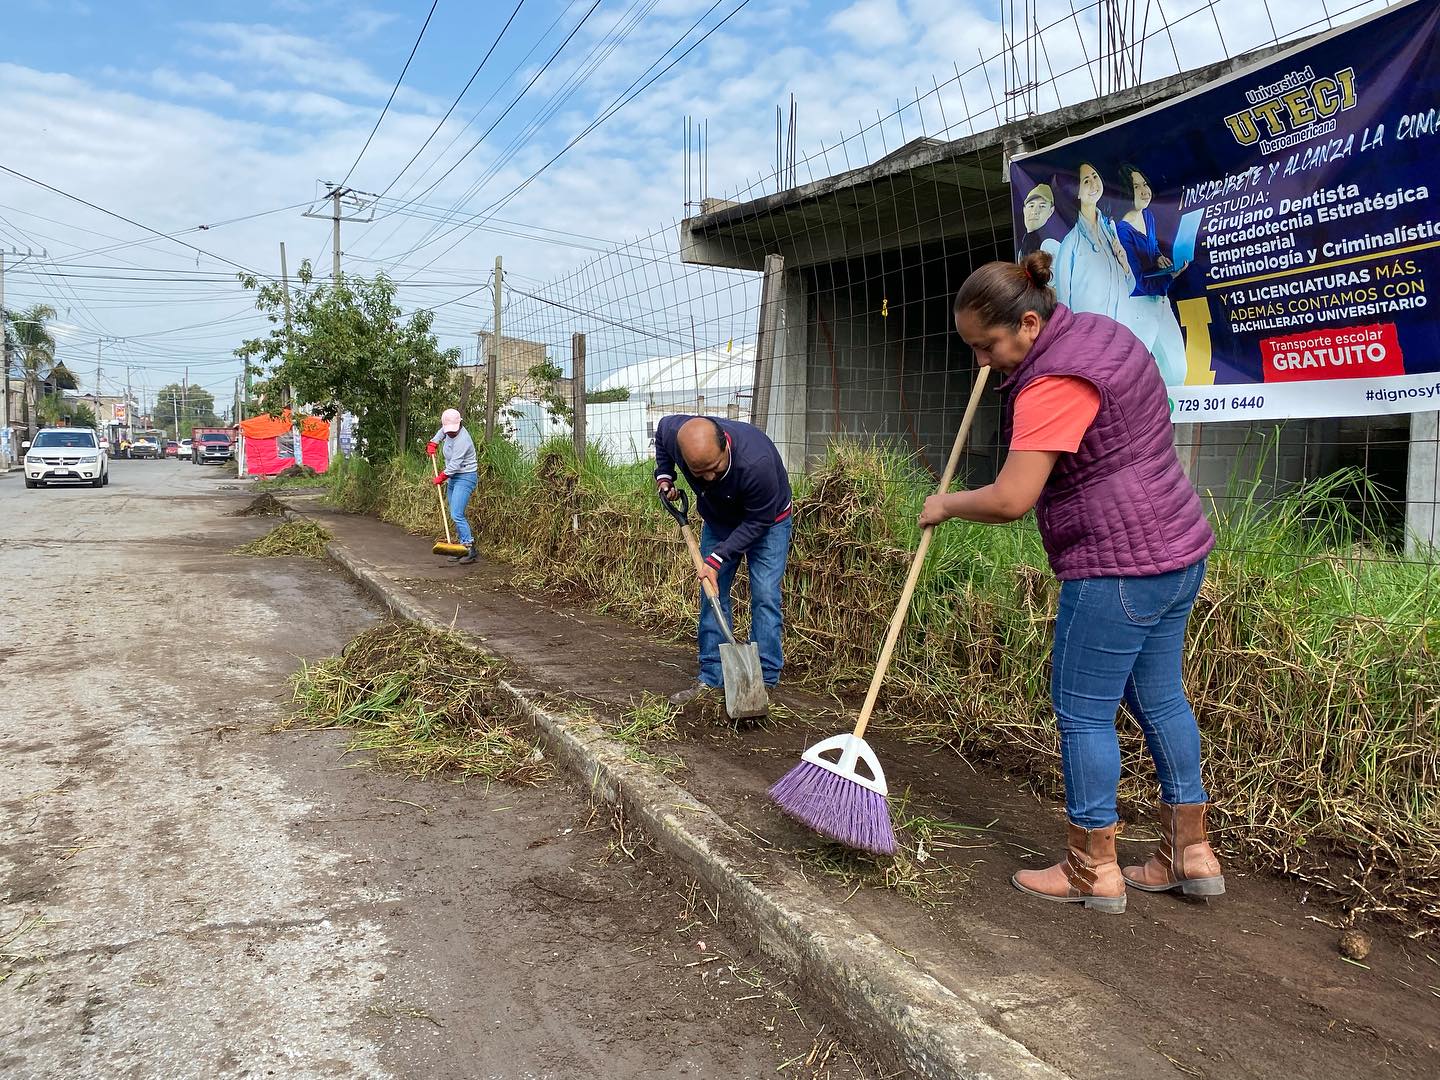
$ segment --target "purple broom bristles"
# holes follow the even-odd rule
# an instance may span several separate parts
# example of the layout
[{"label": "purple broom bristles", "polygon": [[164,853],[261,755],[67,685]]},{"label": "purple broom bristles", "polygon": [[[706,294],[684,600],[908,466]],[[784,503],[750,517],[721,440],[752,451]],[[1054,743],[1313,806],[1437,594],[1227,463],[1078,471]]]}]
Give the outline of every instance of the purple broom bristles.
[{"label": "purple broom bristles", "polygon": [[816,832],[850,847],[878,855],[889,855],[895,852],[896,844],[886,797],[850,779],[810,762],[801,762],[772,786],[769,794],[781,810]]}]

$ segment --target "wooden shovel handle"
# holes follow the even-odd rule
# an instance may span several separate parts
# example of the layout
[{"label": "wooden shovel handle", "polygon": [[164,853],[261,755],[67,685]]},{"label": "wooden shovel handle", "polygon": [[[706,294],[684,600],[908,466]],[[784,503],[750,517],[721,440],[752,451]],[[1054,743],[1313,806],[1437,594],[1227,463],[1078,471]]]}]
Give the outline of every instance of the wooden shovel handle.
[{"label": "wooden shovel handle", "polygon": [[[854,733],[857,738],[862,737],[871,717],[883,679],[888,669],[897,640],[905,622],[916,585],[933,536],[934,526],[927,526],[922,531],[921,539],[913,556],[901,596],[890,621],[887,633]],[[938,485],[936,494],[945,494],[953,479],[990,371],[989,367],[981,367],[979,371],[948,460]]]},{"label": "wooden shovel handle", "polygon": [[[705,565],[699,546],[691,526],[687,523],[681,526],[681,532],[685,541],[698,576]],[[712,581],[708,578],[702,578],[703,588],[707,595],[712,599],[718,600],[718,590]]]}]

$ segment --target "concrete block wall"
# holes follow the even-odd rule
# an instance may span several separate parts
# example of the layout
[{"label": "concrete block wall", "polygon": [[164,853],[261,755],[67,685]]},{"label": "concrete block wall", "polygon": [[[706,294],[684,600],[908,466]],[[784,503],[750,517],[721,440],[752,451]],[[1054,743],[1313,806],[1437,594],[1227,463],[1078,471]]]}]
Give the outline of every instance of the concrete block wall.
[{"label": "concrete block wall", "polygon": [[[888,269],[879,258],[837,264],[808,273],[807,396],[810,416],[807,443],[809,461],[819,460],[836,437],[877,438],[921,459],[937,474],[944,466],[977,373],[971,355],[948,321],[953,278],[959,270],[942,257],[913,261],[908,267]],[[992,480],[997,464],[998,399],[991,393],[977,419],[959,475],[968,485]]]}]

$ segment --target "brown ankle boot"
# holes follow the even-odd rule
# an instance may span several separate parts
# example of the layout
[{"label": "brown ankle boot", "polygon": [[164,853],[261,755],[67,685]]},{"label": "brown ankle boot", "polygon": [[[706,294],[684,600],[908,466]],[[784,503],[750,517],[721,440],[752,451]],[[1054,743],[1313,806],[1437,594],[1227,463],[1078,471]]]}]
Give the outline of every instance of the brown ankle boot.
[{"label": "brown ankle boot", "polygon": [[1127,866],[1122,873],[1128,885],[1148,892],[1161,892],[1179,888],[1184,895],[1202,897],[1221,895],[1226,891],[1219,861],[1206,839],[1205,817],[1208,804],[1168,804],[1161,802],[1160,807],[1161,844],[1155,854],[1142,866]]},{"label": "brown ankle boot", "polygon": [[1068,851],[1065,860],[1047,869],[1019,871],[1012,878],[1012,884],[1025,893],[1056,902],[1080,903],[1086,908],[1112,914],[1123,913],[1126,904],[1125,883],[1118,865],[1115,849],[1115,826],[1099,829],[1087,829],[1067,822]]}]

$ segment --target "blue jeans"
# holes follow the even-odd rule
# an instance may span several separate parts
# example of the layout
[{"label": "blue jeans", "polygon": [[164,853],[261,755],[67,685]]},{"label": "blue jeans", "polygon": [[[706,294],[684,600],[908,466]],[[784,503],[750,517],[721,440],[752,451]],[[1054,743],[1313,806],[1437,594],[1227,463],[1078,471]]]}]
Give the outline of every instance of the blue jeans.
[{"label": "blue jeans", "polygon": [[1084,828],[1103,828],[1117,823],[1116,795],[1122,767],[1115,718],[1122,698],[1140,724],[1156,768],[1162,800],[1173,805],[1209,801],[1201,779],[1200,740],[1197,723],[1181,682],[1181,666],[1186,625],[1206,569],[1203,559],[1190,567],[1150,577],[1072,579],[1062,583],[1055,633],[1051,687],[1060,735],[1068,818]]},{"label": "blue jeans", "polygon": [[[781,580],[785,570],[793,527],[793,517],[770,527],[744,554],[749,570],[751,614],[751,638],[757,645],[766,686],[776,686],[783,665],[782,642]],[[699,681],[712,688],[723,685],[719,647],[725,640],[708,599],[702,591],[698,634],[699,656]],[[717,576],[722,608],[733,632],[733,614],[730,595],[740,559],[736,557],[727,560]],[[722,541],[708,524],[703,527],[700,541],[702,555],[708,555]]]},{"label": "blue jeans", "polygon": [[478,483],[478,473],[468,472],[449,477],[447,484],[448,503],[450,515],[455,525],[458,542],[467,546],[473,542],[473,535],[466,516],[466,506]]}]

